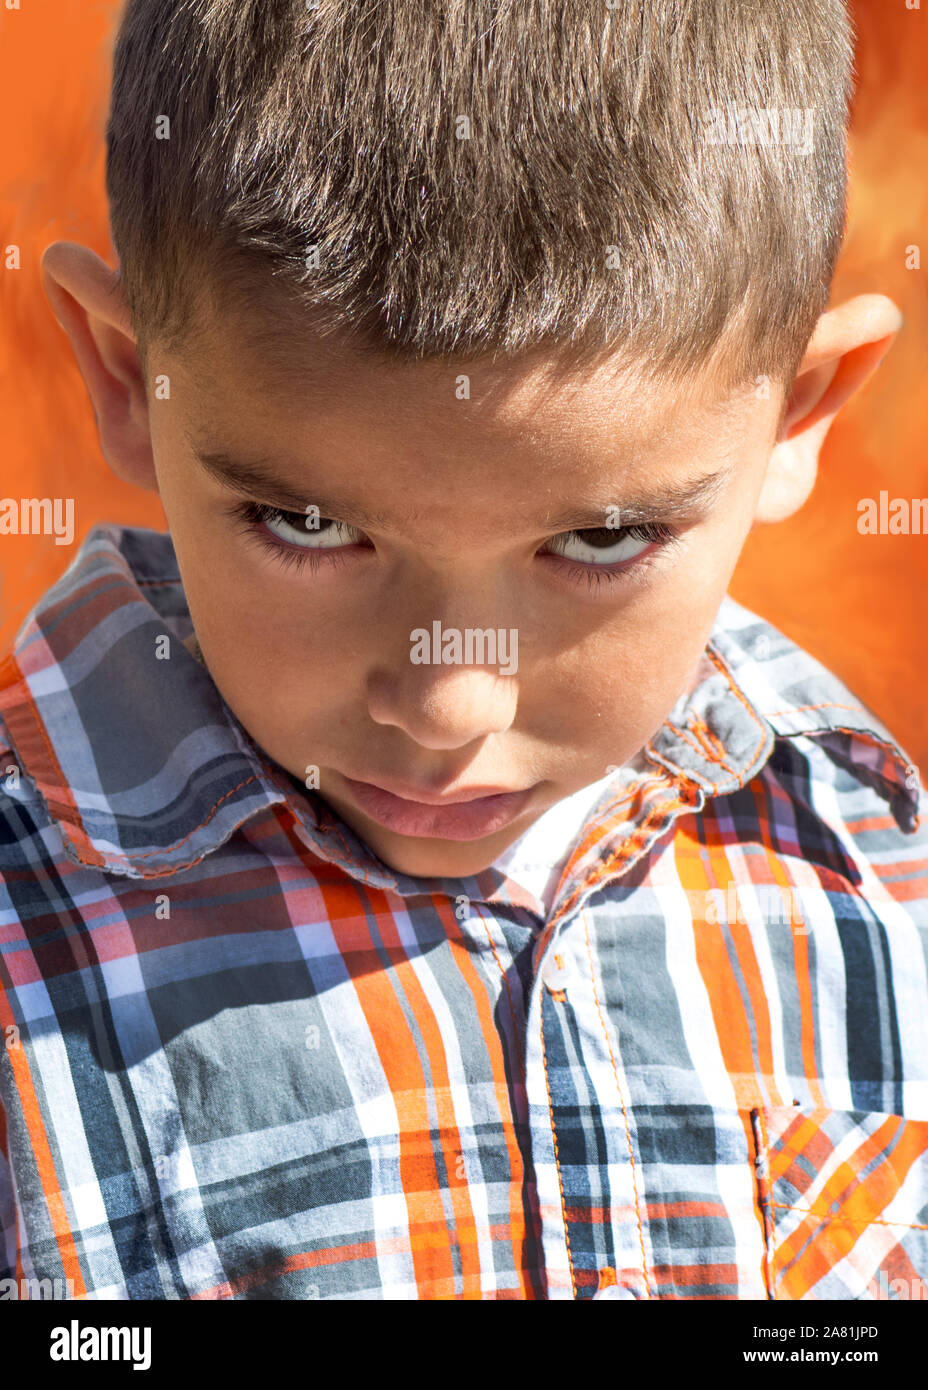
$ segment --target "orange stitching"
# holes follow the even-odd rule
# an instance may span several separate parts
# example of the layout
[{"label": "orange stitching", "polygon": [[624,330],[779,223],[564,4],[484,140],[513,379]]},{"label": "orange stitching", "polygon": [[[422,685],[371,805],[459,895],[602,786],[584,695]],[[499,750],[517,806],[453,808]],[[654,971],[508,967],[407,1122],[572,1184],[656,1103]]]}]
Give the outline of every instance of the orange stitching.
[{"label": "orange stitching", "polygon": [[[649,789],[648,782],[653,782],[655,786],[660,785],[661,778],[659,774],[649,777],[640,777],[630,784],[630,789],[626,795],[606,805],[600,814],[585,827],[586,834],[578,849],[578,853],[593,830],[605,825],[612,818],[617,811],[640,795],[645,795]],[[576,852],[565,868],[562,880],[566,875],[577,856]]]},{"label": "orange stitching", "polygon": [[[155,855],[169,853],[184,843],[198,830],[207,824],[222,803],[244,786],[256,779],[253,774],[221,797],[210,810],[203,821],[186,835],[167,848],[131,856],[131,859],[146,859]],[[33,710],[30,701],[22,701],[22,708],[38,728],[53,771],[57,770],[60,775],[63,786],[73,795],[67,779],[49,742],[44,723]],[[113,868],[107,864],[105,856],[100,856],[103,861],[102,865],[96,864],[91,860],[82,857],[76,844],[74,848],[80,863],[97,868]],[[65,809],[73,809],[77,819],[77,825],[88,840],[92,839],[76,804]],[[153,877],[157,875],[141,875],[141,877]],[[201,856],[194,863],[200,862]]]},{"label": "orange stitching", "polygon": [[665,810],[669,812],[690,803],[682,799],[683,788],[679,788],[681,794],[662,803],[651,811],[642,824],[613,855],[604,860],[598,873],[592,878],[586,880],[577,887],[548,925],[552,926],[568,912],[580,896],[588,888],[592,889],[614,868],[619,866],[624,858],[630,858],[635,851],[643,846],[653,819],[661,815]]},{"label": "orange stitching", "polygon": [[752,761],[740,776],[746,780],[748,774],[760,758],[767,731],[755,711],[737,686],[731,673],[721,659],[707,646],[706,653],[719,670],[726,678],[732,691],[757,725],[761,733],[760,741]]},{"label": "orange stitching", "polygon": [[[760,739],[752,760],[739,776],[739,786],[743,786],[752,770],[760,759],[768,730],[737,685],[731,672],[720,656],[713,649],[710,641],[705,650],[705,654],[725,678],[731,691],[746,710],[760,731]],[[669,758],[665,760],[682,776],[686,777],[685,770]],[[646,749],[660,761],[661,756],[654,747],[653,742],[649,742]],[[713,792],[717,792],[717,785],[709,783]]]},{"label": "orange stitching", "polygon": [[[222,802],[250,782],[256,780],[253,774],[221,797],[208,813],[205,819],[185,836],[166,848],[124,857],[129,862],[148,858],[158,854],[167,854],[186,842],[190,837],[207,824]],[[210,851],[205,851],[200,857],[171,869],[157,870],[150,874],[136,875],[143,878],[167,876],[191,867],[200,862]],[[91,859],[84,858],[80,853],[79,847],[71,842],[80,863],[106,871],[116,871],[112,863],[108,863],[105,856],[101,855],[102,863],[98,864]],[[78,814],[79,826],[89,841],[92,838],[85,828],[83,821]]]},{"label": "orange stitching", "polygon": [[[690,727],[694,736],[698,741],[699,747],[689,739],[686,732],[675,725],[669,720],[666,721],[666,726],[678,734],[680,738],[696,751],[700,753],[710,761],[720,766],[732,776],[736,775],[733,769],[724,761],[724,755],[726,751],[723,746],[721,758],[718,754],[704,738],[701,729],[697,726],[696,717],[690,714]],[[707,735],[710,731],[706,725],[701,724]],[[716,791],[718,784],[713,784]]]},{"label": "orange stitching", "polygon": [[701,718],[691,714],[690,718],[695,729],[698,729],[709,745],[716,750],[717,760],[727,771],[734,772],[724,760],[727,755],[727,750],[721,741]]},{"label": "orange stitching", "polygon": [[[851,736],[860,738],[877,745],[882,749],[886,749],[898,757],[899,751],[893,742],[883,739],[868,730],[851,728],[847,726],[834,726],[828,725],[824,729],[801,731],[811,737],[816,733],[845,733]],[[854,710],[855,707],[834,705],[834,707]],[[805,708],[822,708],[825,706],[810,706]],[[867,713],[861,709],[860,713]],[[766,717],[775,717],[773,714]],[[778,713],[790,713],[788,711]]]},{"label": "orange stitching", "polygon": [[866,716],[868,712],[860,706],[851,706],[835,702],[826,701],[819,704],[812,704],[764,714],[766,718],[780,717],[795,713],[828,708],[835,708],[844,709],[862,714]]},{"label": "orange stitching", "polygon": [[[817,734],[844,733],[852,737],[857,737],[876,746],[880,750],[886,750],[892,761],[902,757],[902,751],[893,743],[881,738],[867,730],[855,729],[844,726],[828,726],[820,730],[803,730],[794,735],[784,735],[784,737],[813,737]],[[888,788],[903,786],[914,795],[914,791],[900,778],[895,783],[883,772],[877,769],[868,769],[873,775]],[[838,708],[854,709],[856,707],[834,705]],[[811,706],[805,708],[820,708],[825,706]],[[907,763],[907,767],[911,767],[912,763]],[[865,715],[867,711],[859,711]]]},{"label": "orange stitching", "polygon": [[[571,1282],[571,1291],[575,1301],[577,1296],[576,1285],[570,1246],[569,1229],[563,1183],[560,1164],[556,1128],[551,1122],[551,1128],[562,1209],[562,1216],[568,1256],[568,1264]],[[539,1022],[542,1058],[549,1108],[549,1117],[552,1112],[551,1094],[547,1067],[543,1020],[543,1001],[539,1013]]]},{"label": "orange stitching", "polygon": [[644,1246],[642,1222],[638,1194],[638,1188],[625,1099],[618,1075],[618,1070],[600,1005],[596,986],[587,915],[581,908],[580,913],[584,926],[594,999],[609,1052],[621,1105],[626,1134],[627,1145],[630,1161],[637,1222],[644,1280],[649,1299],[652,1295],[648,1281],[646,1252]]},{"label": "orange stitching", "polygon": [[[835,732],[848,734],[849,736],[858,737],[877,746],[881,750],[886,750],[895,758],[899,757],[900,751],[891,743],[865,730],[850,729],[845,726],[837,726],[816,732],[828,733]],[[889,787],[894,785],[891,779],[882,771],[875,769],[868,769],[872,774]],[[911,793],[915,789],[909,789],[906,783],[899,779],[898,785],[905,786]],[[808,731],[807,736],[814,737],[813,731]],[[906,763],[908,768],[913,764]]]},{"label": "orange stitching", "polygon": [[[315,827],[320,834],[334,838],[352,865],[362,873],[364,884],[378,891],[384,891],[380,885],[374,884],[369,872],[355,857],[338,824],[336,814],[326,805],[326,809],[335,821],[331,827]],[[262,757],[257,744],[248,736],[252,746],[248,751],[249,755],[255,758],[267,776],[276,783],[278,779],[277,771]],[[289,789],[282,791],[282,803],[294,821],[300,823],[287,798]]]},{"label": "orange stitching", "polygon": [[[206,825],[225,800],[250,782],[258,780],[252,774],[222,796],[207,813],[204,819],[186,835],[165,849],[124,856],[128,863],[172,852]],[[48,739],[44,723],[36,714],[28,700],[20,700],[20,705],[26,715],[39,730],[53,772],[57,772],[62,786],[73,797],[72,791]],[[322,834],[332,834],[351,863],[363,873],[365,885],[373,885],[369,873],[355,859],[338,826],[334,825],[330,830],[321,830]],[[185,864],[147,874],[131,875],[127,877],[149,878],[169,876],[190,868],[201,862],[210,851]],[[112,872],[119,871],[100,854],[101,864],[84,857],[72,842],[77,859],[82,865]],[[63,810],[73,810],[77,820],[69,822],[77,825],[88,840],[92,839],[76,804],[70,806],[46,798],[53,807],[61,806]],[[265,772],[276,780],[276,773],[255,749],[252,754]],[[2,665],[9,661],[11,674],[14,670],[22,682],[23,675],[11,652]],[[283,797],[284,802],[291,816],[296,816]]]},{"label": "orange stitching", "polygon": [[773,1201],[771,1205],[786,1210],[796,1211],[802,1214],[819,1217],[823,1222],[840,1222],[863,1228],[875,1224],[879,1224],[907,1229],[917,1229],[928,1230],[928,1223],[918,1223],[896,1222],[875,1218],[871,1221],[862,1221],[829,1212],[819,1212],[814,1209],[809,1209]]},{"label": "orange stitching", "polygon": [[846,726],[837,726],[833,729],[825,730],[821,732],[841,732],[864,739],[864,740],[877,744],[881,748],[888,749],[895,754],[895,748],[893,744],[866,730],[859,730],[847,728]]},{"label": "orange stitching", "polygon": [[614,817],[622,807],[636,798],[639,792],[643,779],[639,778],[634,781],[626,795],[608,803],[596,818],[583,827],[585,832],[580,844],[565,864],[555,889],[554,899],[556,897],[561,885],[571,874],[573,867],[588,852],[584,847],[591,834]]},{"label": "orange stitching", "polygon": [[249,783],[257,779],[252,773],[250,776],[231,789],[220,798],[210,810],[203,821],[179,840],[163,849],[133,855],[132,859],[146,859],[155,855],[170,852],[186,842],[194,834],[208,823],[221,804],[236,792]]},{"label": "orange stitching", "polygon": [[[667,720],[664,727],[669,728],[679,735],[695,752],[704,756],[704,752],[691,742],[682,731],[677,728]],[[717,784],[703,774],[697,774],[706,781],[712,794],[717,794],[719,789]],[[667,758],[668,763],[675,767],[680,775],[689,778],[691,776],[677,763],[673,759]],[[657,749],[653,749],[653,744],[649,743],[647,747],[657,753]]]},{"label": "orange stitching", "polygon": [[[714,754],[709,752],[707,748],[701,741],[698,743],[691,738],[688,733],[675,725],[669,719],[665,721],[666,727],[672,730],[683,741],[697,753],[715,763],[720,761]],[[696,730],[692,729],[693,734],[696,735]]]},{"label": "orange stitching", "polygon": [[690,712],[687,718],[687,725],[700,745],[706,755],[712,761],[718,763],[722,761],[716,749],[711,748],[706,737],[709,729],[697,716]]},{"label": "orange stitching", "polygon": [[600,824],[610,817],[623,806],[634,799],[638,793],[641,779],[636,779],[631,785],[631,790],[627,791],[625,795],[607,803],[600,815],[593,824]]},{"label": "orange stitching", "polygon": [[[374,881],[363,865],[357,862],[345,837],[340,830],[336,814],[325,802],[325,808],[334,821],[331,827],[315,826],[315,830],[322,835],[332,835],[353,866],[364,874],[364,884],[378,892],[384,891]],[[278,772],[261,754],[260,749],[247,730],[245,730],[247,740],[251,746],[244,755],[255,760],[272,783],[278,783]],[[277,787],[281,794],[282,802],[292,819],[301,824],[300,820],[288,799],[290,788]],[[237,738],[239,730],[233,730]]]},{"label": "orange stitching", "polygon": [[[130,882],[136,878],[142,879],[167,877],[194,867],[204,859],[212,850],[206,850],[196,858],[171,868],[156,869],[148,873],[141,872],[136,875],[123,875]],[[84,858],[81,854],[79,848],[72,843],[72,847],[79,864],[104,872],[121,872],[112,865],[106,862],[98,863],[91,859]]]}]

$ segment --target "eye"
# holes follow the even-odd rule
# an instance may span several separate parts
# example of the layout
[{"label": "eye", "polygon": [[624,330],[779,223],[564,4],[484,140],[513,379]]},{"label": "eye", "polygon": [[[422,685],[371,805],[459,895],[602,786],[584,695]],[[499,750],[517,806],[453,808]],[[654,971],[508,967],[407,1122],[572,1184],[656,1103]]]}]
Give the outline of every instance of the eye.
[{"label": "eye", "polygon": [[[340,564],[358,555],[361,546],[371,547],[364,532],[336,519],[318,517],[308,508],[306,513],[285,510],[257,502],[244,502],[227,509],[227,516],[245,535],[287,568],[302,569],[307,563],[313,571],[323,564]],[[674,545],[679,539],[676,533],[660,522],[620,528],[593,528],[566,532],[551,539],[544,552],[560,560],[571,561],[567,575],[576,582],[587,582],[590,587],[614,583],[646,569],[655,554]]]},{"label": "eye", "polygon": [[313,570],[324,564],[339,564],[357,553],[356,546],[367,537],[356,528],[330,518],[316,517],[312,514],[288,511],[257,502],[245,502],[226,509],[226,515],[250,543],[255,543],[284,566],[299,571],[308,563]]},{"label": "eye", "polygon": [[566,532],[552,539],[549,545],[551,551],[567,559],[596,567],[623,566],[633,562],[655,546],[665,544],[675,538],[670,530],[659,523],[618,528],[599,528]]},{"label": "eye", "polygon": [[332,549],[357,543],[359,538],[363,538],[363,533],[357,529],[337,520],[316,516],[308,507],[306,514],[281,510],[261,505],[259,521],[279,540],[309,550]]}]

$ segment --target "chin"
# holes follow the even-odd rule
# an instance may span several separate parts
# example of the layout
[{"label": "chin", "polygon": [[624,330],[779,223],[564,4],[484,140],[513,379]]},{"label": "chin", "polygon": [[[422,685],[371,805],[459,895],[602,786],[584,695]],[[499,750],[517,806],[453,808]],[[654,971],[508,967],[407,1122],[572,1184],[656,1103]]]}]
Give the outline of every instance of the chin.
[{"label": "chin", "polygon": [[480,849],[480,845],[455,843],[434,840],[429,843],[423,841],[413,842],[407,845],[370,846],[381,860],[395,871],[411,877],[462,877],[474,875],[489,867],[505,847]]}]

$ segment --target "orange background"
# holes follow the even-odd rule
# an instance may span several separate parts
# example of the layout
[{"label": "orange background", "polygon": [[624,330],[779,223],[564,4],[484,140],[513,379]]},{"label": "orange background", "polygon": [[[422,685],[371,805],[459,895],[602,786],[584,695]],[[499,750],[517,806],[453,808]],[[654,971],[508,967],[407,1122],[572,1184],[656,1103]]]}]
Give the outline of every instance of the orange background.
[{"label": "orange background", "polygon": [[[928,537],[911,535],[862,536],[857,533],[857,501],[886,489],[891,497],[928,497],[925,415],[928,330],[928,242],[924,269],[906,269],[906,248],[928,238],[928,22],[924,9],[907,9],[905,0],[859,0],[853,7],[859,37],[851,148],[851,203],[847,238],[834,287],[833,303],[865,290],[890,294],[907,316],[901,335],[877,374],[840,415],[826,442],[819,479],[809,502],[793,520],[752,533],[731,586],[732,596],[769,619],[831,668],[883,719],[921,769],[928,768],[925,686],[928,676]],[[92,406],[68,343],[43,295],[39,257],[57,239],[82,241],[115,266],[108,230],[104,188],[104,143],[114,27],[121,7],[115,0],[20,0],[21,10],[0,9],[0,127],[5,132],[0,173],[0,246],[19,245],[22,269],[9,271],[0,256],[0,414],[3,424],[0,496],[74,497],[75,545],[57,546],[52,536],[4,537],[0,559],[0,656],[7,650],[30,606],[66,568],[87,531],[100,521],[167,529],[159,499],[114,478],[100,452]]]}]

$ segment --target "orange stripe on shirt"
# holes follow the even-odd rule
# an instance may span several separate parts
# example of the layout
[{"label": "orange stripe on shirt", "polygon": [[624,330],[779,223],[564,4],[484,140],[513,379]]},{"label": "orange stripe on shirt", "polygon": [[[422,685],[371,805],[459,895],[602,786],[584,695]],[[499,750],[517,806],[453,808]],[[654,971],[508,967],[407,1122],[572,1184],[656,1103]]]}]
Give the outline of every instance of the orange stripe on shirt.
[{"label": "orange stripe on shirt", "polygon": [[[848,1158],[838,1164],[828,1176],[800,1225],[774,1249],[780,1284],[788,1297],[801,1298],[852,1249],[870,1223],[877,1222],[898,1192],[912,1164],[928,1151],[928,1121],[914,1121],[890,1114],[874,1134],[867,1136]],[[876,1159],[881,1158],[864,1179],[857,1176]],[[775,1210],[802,1210],[803,1203],[791,1209],[774,1202]],[[910,1223],[899,1223],[900,1236]],[[834,1203],[840,1207],[840,1218],[835,1218]]]},{"label": "orange stripe on shirt", "polygon": [[[7,1053],[30,1138],[30,1145],[48,1208],[49,1218],[59,1251],[65,1279],[69,1281],[75,1298],[81,1297],[87,1292],[74,1242],[73,1234],[57,1177],[49,1140],[42,1120],[40,1104],[33,1083],[24,1047],[7,1048]],[[16,1025],[4,992],[0,989],[0,1030],[5,1036],[7,1028]]]}]

